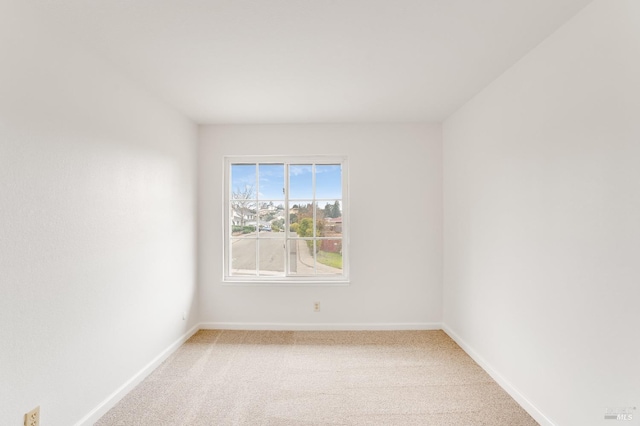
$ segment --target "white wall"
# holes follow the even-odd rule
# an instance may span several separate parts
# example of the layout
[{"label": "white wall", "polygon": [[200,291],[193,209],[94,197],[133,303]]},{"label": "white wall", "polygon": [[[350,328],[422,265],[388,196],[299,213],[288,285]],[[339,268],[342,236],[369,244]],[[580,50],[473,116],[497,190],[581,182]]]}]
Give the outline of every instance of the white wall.
[{"label": "white wall", "polygon": [[[199,148],[199,253],[200,309],[202,321],[228,327],[299,327],[322,328],[384,327],[397,328],[438,326],[441,320],[442,169],[441,126],[416,124],[396,125],[268,125],[206,126],[201,129]],[[306,285],[293,287],[275,286],[236,286],[222,284],[222,223],[223,155],[253,155],[272,154],[308,155],[323,154],[347,155],[349,159],[351,284],[347,286]],[[314,301],[321,301],[321,312],[313,313]]]},{"label": "white wall", "polygon": [[[489,368],[548,417],[537,414],[538,421],[564,425],[604,425],[605,407],[640,406],[640,260],[640,3],[634,0],[596,0],[446,121],[444,125],[444,321],[447,328]],[[638,411],[634,421],[624,424],[640,424]]]},{"label": "white wall", "polygon": [[[29,12],[27,2],[3,2],[0,6],[0,218],[0,425],[21,425],[24,413],[40,404],[43,425],[70,425],[80,420],[153,359],[196,324],[195,284],[195,159],[197,132],[196,127],[146,94],[101,61],[47,27],[46,19]],[[190,312],[189,321],[182,321],[182,311]]]}]

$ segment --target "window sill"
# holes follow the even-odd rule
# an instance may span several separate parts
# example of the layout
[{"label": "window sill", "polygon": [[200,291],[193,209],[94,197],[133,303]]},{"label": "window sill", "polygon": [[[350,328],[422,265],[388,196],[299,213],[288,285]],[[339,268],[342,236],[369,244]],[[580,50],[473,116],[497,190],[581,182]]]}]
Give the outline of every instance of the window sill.
[{"label": "window sill", "polygon": [[328,280],[284,280],[280,279],[266,280],[258,280],[244,279],[240,278],[236,279],[224,278],[221,285],[228,286],[244,286],[267,287],[277,286],[294,287],[309,287],[313,286],[326,287],[330,287],[334,286],[339,287],[350,286],[350,279]]}]

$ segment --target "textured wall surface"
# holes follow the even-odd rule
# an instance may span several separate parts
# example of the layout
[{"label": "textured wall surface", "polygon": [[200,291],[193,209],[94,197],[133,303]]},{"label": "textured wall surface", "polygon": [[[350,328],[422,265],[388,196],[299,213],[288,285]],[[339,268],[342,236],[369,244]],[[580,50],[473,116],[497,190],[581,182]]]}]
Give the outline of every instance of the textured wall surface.
[{"label": "textured wall surface", "polygon": [[[195,169],[196,127],[162,104],[63,35],[29,10],[26,3],[0,6],[0,176],[0,425],[21,425],[24,413],[40,404],[42,425],[70,425],[80,420],[195,324]],[[190,314],[188,321],[181,320],[184,311]]]},{"label": "textured wall surface", "polygon": [[[391,328],[439,323],[441,319],[442,167],[441,129],[439,125],[410,124],[402,125],[377,125],[278,125],[256,126],[206,126],[201,129],[199,149],[199,257],[201,320],[206,323],[271,324],[306,325],[312,327],[344,327],[385,325]],[[347,155],[349,160],[350,227],[350,286],[307,285],[291,287],[264,285],[243,286],[222,284],[222,224],[223,156],[228,155],[261,155],[265,154],[298,155]],[[313,312],[314,301],[321,302],[321,312]]]},{"label": "textured wall surface", "polygon": [[603,425],[605,409],[640,405],[640,342],[638,338],[640,286],[640,162],[640,3],[631,0],[601,1],[595,1],[444,123],[444,194],[445,236],[444,323],[548,418],[557,425]]}]

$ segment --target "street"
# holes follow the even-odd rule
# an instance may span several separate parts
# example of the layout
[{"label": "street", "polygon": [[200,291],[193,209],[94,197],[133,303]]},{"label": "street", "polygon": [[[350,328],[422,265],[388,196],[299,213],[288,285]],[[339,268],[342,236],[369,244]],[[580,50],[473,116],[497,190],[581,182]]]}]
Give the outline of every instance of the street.
[{"label": "street", "polygon": [[[284,275],[285,260],[284,233],[272,232],[261,232],[258,240],[255,232],[232,238],[231,252],[232,262],[231,268],[234,275],[256,275],[256,245],[259,244],[260,262],[260,275],[270,275],[275,276]],[[306,241],[298,240],[291,240],[290,247],[290,254],[291,274],[314,275],[314,258],[307,246]],[[317,274],[330,275],[342,275],[342,270],[318,263],[316,267]]]}]

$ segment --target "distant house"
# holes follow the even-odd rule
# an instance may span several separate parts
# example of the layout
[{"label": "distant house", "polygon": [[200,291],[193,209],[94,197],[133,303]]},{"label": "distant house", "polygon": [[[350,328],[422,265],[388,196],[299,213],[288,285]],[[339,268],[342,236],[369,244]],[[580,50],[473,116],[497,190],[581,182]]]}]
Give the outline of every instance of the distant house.
[{"label": "distant house", "polygon": [[335,218],[326,218],[324,219],[325,233],[342,233],[342,217],[339,217]]},{"label": "distant house", "polygon": [[256,223],[256,213],[248,210],[242,214],[237,210],[233,208],[232,223],[234,226],[255,225]]}]

